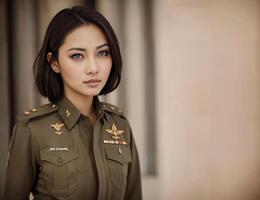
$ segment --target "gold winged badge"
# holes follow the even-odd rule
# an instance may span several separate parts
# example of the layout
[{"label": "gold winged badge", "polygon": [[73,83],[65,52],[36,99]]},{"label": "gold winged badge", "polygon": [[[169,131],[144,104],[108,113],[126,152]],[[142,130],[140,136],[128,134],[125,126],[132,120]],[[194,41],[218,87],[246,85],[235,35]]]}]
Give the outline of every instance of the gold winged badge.
[{"label": "gold winged badge", "polygon": [[63,123],[59,124],[57,122],[54,124],[48,125],[51,127],[55,129],[56,130],[55,134],[58,135],[60,135],[64,132],[60,131],[61,129],[64,125]]},{"label": "gold winged badge", "polygon": [[115,124],[113,122],[112,127],[111,129],[106,129],[105,131],[111,134],[113,139],[117,140],[121,137],[118,136],[124,132],[124,130],[118,130]]}]

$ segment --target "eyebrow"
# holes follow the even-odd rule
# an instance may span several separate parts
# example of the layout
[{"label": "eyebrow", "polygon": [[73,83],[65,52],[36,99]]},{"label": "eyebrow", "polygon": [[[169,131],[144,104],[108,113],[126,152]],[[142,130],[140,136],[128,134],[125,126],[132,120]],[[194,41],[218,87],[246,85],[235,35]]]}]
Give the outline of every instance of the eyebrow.
[{"label": "eyebrow", "polygon": [[[87,51],[85,50],[87,49],[78,47],[74,47],[67,50],[68,51],[76,50],[81,51]],[[106,43],[101,45],[100,45],[95,48],[98,49],[99,49],[105,46],[109,46],[108,47],[110,46]]]},{"label": "eyebrow", "polygon": [[108,43],[107,43],[97,46],[97,49],[104,47],[104,46],[108,46],[109,47]]}]

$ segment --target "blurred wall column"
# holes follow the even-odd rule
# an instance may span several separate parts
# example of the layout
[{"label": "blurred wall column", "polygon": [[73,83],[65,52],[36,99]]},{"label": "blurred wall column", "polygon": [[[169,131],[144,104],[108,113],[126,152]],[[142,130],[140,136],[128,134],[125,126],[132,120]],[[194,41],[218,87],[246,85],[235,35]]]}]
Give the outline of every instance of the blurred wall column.
[{"label": "blurred wall column", "polygon": [[85,1],[83,0],[64,0],[60,1],[46,0],[45,1],[37,0],[38,20],[39,38],[37,42],[39,48],[40,47],[41,47],[47,27],[51,20],[54,16],[56,14],[61,10],[65,8],[70,8],[77,5],[85,5]]},{"label": "blurred wall column", "polygon": [[1,0],[0,3],[0,68],[1,71],[0,76],[0,92],[1,90],[0,107],[1,112],[0,119],[0,153],[1,157],[0,164],[0,198],[1,198],[3,191],[4,180],[5,174],[6,160],[8,148],[10,131],[10,113],[9,106],[10,108],[9,99],[9,93],[10,95],[9,86],[10,82],[9,78],[8,57],[8,50],[7,19],[7,9],[6,11],[7,6],[5,1]]},{"label": "blurred wall column", "polygon": [[124,65],[125,93],[126,110],[128,118],[132,126],[133,133],[135,137],[140,156],[142,158],[141,167],[144,174],[147,170],[147,158],[146,143],[147,123],[147,119],[145,111],[145,77],[146,79],[145,70],[145,58],[144,54],[145,48],[145,39],[143,34],[144,30],[144,24],[143,7],[142,1],[136,0],[129,1],[125,1],[124,10],[125,17],[123,23],[125,27],[124,32],[124,49],[123,53]]},{"label": "blurred wall column", "polygon": [[12,57],[12,66],[13,75],[12,73],[14,87],[12,92],[14,92],[14,98],[10,101],[14,107],[15,116],[24,112],[25,110],[30,109],[38,104],[35,90],[34,89],[34,85],[32,69],[33,63],[36,56],[37,38],[37,31],[36,27],[37,21],[37,11],[35,8],[35,0],[25,0],[21,1],[17,0],[12,1],[12,18],[10,22],[12,25],[12,40],[13,40],[11,49]]},{"label": "blurred wall column", "polygon": [[35,31],[34,27],[35,23],[35,19],[34,0],[26,0],[22,1],[14,0],[12,1],[1,1],[1,21],[1,77],[1,110],[3,113],[1,116],[1,139],[0,137],[1,145],[1,158],[0,175],[1,179],[0,188],[2,193],[4,182],[4,176],[6,168],[7,149],[8,149],[12,126],[13,125],[18,114],[22,113],[33,105],[35,105],[35,95],[32,82],[32,69],[33,59],[35,55]]}]

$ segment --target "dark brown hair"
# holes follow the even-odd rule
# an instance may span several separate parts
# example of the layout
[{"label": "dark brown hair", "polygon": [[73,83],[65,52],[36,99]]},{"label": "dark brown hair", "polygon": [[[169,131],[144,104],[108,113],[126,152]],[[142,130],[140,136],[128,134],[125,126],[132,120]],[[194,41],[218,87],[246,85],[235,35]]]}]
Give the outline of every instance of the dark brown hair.
[{"label": "dark brown hair", "polygon": [[[63,43],[67,35],[72,31],[82,25],[91,23],[97,25],[104,33],[108,41],[109,46],[112,59],[112,66],[110,74],[108,79],[105,85],[101,91],[99,95],[106,94],[116,89],[120,82],[121,78],[122,63],[120,50],[117,38],[112,27],[105,17],[98,12],[92,9],[80,6],[76,6],[69,9],[69,8],[64,9],[57,13],[51,21],[46,31],[44,40],[41,48],[35,60],[33,67],[34,76],[36,85],[40,93],[43,97],[47,97],[51,102],[57,102],[63,97],[64,93],[62,77],[59,73],[55,73],[51,68],[50,65],[54,60],[58,60],[58,52],[59,48]],[[48,63],[47,56],[48,52],[52,52],[52,56]]]}]

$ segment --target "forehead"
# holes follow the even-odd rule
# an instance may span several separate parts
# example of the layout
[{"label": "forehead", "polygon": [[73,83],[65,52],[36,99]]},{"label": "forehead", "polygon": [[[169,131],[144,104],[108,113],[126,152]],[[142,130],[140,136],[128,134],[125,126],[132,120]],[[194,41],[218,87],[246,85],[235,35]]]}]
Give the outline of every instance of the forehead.
[{"label": "forehead", "polygon": [[86,47],[90,48],[98,46],[102,44],[107,43],[107,40],[105,35],[103,32],[97,25],[93,24],[84,24],[75,29],[66,36],[63,44],[61,47],[67,48],[68,47],[77,46],[88,48]]}]

